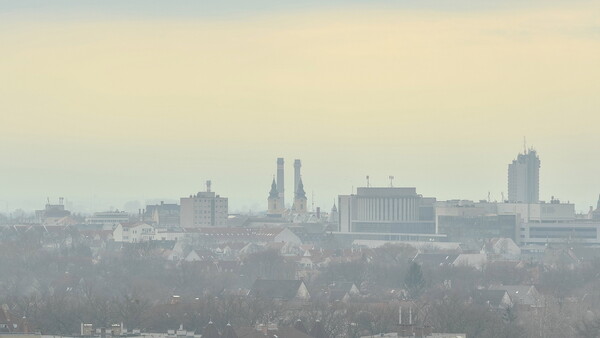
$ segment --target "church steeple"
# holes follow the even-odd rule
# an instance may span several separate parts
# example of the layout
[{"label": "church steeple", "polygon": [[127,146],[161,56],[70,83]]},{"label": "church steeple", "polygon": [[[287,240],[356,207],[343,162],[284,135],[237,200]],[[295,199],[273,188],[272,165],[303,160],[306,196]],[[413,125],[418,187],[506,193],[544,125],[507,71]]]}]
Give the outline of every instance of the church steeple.
[{"label": "church steeple", "polygon": [[305,194],[303,183],[301,178],[300,177],[296,192],[294,200],[294,212],[299,213],[306,213],[307,211],[307,203],[306,192]]},{"label": "church steeple", "polygon": [[276,182],[274,177],[271,185],[271,189],[269,193],[269,199],[277,198],[278,196],[278,192]]},{"label": "church steeple", "polygon": [[303,183],[301,178],[300,177],[299,181],[295,196],[295,198],[302,198],[306,199],[306,192],[305,194]]},{"label": "church steeple", "polygon": [[328,222],[333,223],[338,223],[339,213],[338,215],[338,210],[336,204],[334,199],[334,201],[333,206],[329,215]]},{"label": "church steeple", "polygon": [[271,189],[269,193],[268,202],[268,214],[272,216],[277,216],[282,214],[283,210],[282,206],[280,204],[281,200],[279,197],[279,192],[275,179],[274,177],[271,185]]}]

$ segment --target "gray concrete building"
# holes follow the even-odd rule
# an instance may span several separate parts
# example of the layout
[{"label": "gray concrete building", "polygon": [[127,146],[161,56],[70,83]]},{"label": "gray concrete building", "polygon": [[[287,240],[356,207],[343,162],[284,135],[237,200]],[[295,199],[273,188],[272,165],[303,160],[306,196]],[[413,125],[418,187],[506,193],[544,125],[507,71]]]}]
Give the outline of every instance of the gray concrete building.
[{"label": "gray concrete building", "polygon": [[523,154],[519,154],[515,160],[508,166],[508,201],[515,203],[539,203],[539,175],[540,161],[536,151],[532,149],[530,149]]}]

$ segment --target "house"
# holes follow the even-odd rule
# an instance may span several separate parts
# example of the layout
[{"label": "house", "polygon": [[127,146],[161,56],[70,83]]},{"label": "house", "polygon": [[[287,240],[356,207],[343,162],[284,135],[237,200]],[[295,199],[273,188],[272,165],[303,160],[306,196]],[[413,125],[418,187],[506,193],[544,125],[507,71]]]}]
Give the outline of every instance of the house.
[{"label": "house", "polygon": [[266,228],[238,228],[216,227],[208,228],[185,228],[185,231],[197,239],[209,243],[228,243],[233,242],[256,243],[286,243],[290,242],[299,245],[303,244],[300,238],[287,228],[278,227]]},{"label": "house", "polygon": [[139,222],[133,223],[120,223],[113,231],[113,238],[115,242],[136,243],[150,241],[155,239],[155,228],[147,223]]},{"label": "house", "polygon": [[511,238],[493,238],[486,242],[484,246],[484,250],[488,255],[502,259],[509,260],[515,260],[520,258],[521,254],[521,250]]},{"label": "house", "polygon": [[181,228],[175,227],[155,227],[155,234],[152,240],[167,241],[179,241],[188,236]]},{"label": "house", "polygon": [[258,298],[287,301],[306,301],[310,300],[310,295],[305,283],[301,280],[269,280],[257,279],[251,289],[249,295]]},{"label": "house", "polygon": [[184,260],[187,262],[191,262],[200,261],[202,260],[201,256],[194,250],[191,250],[186,256]]},{"label": "house", "polygon": [[300,330],[295,327],[285,327],[279,326],[275,324],[260,324],[254,327],[241,327],[235,330],[237,334],[238,338],[316,338],[309,334]]},{"label": "house", "polygon": [[562,268],[567,268],[571,270],[580,265],[581,261],[576,254],[572,248],[567,246],[550,246],[545,249],[544,254],[542,260],[545,267],[553,269]]},{"label": "house", "polygon": [[241,257],[247,256],[252,254],[260,252],[265,250],[265,247],[261,245],[254,243],[247,243],[243,248],[242,247],[238,253],[238,255]]},{"label": "house", "polygon": [[473,300],[475,304],[484,305],[488,307],[493,310],[505,310],[512,307],[513,305],[512,299],[506,290],[476,290]]},{"label": "house", "polygon": [[478,270],[482,270],[484,266],[487,262],[487,255],[482,253],[463,253],[459,254],[455,261],[451,264],[454,266],[466,266],[474,268]]},{"label": "house", "polygon": [[208,325],[204,327],[203,331],[202,332],[202,337],[207,338],[222,338],[221,334],[219,333],[217,328],[215,324],[211,321],[209,321]]},{"label": "house", "polygon": [[330,284],[328,288],[328,297],[330,302],[340,301],[344,302],[348,302],[354,297],[360,295],[360,291],[356,285],[352,282],[335,282]]},{"label": "house", "polygon": [[517,305],[535,308],[536,307],[543,307],[544,302],[543,297],[537,290],[534,285],[500,285],[498,286],[490,286],[487,290],[502,290],[507,292],[511,299],[514,304]]},{"label": "house", "polygon": [[352,296],[355,296],[360,294],[360,292],[358,288],[355,283],[351,282],[334,282],[330,287],[331,290],[338,290],[343,291],[347,293]]},{"label": "house", "polygon": [[314,265],[314,264],[312,260],[312,256],[309,250],[306,250],[302,256],[297,260],[297,264],[300,269],[308,270],[312,270]]},{"label": "house", "polygon": [[480,253],[462,253],[458,254],[434,253],[420,253],[412,260],[422,266],[439,267],[445,267],[443,266],[451,267],[468,266],[476,269],[481,270],[487,261],[487,255]]},{"label": "house", "polygon": [[0,336],[15,334],[19,334],[19,337],[25,336],[26,338],[28,335],[29,329],[24,317],[22,318],[15,316],[10,312],[7,304],[3,304],[0,308]]},{"label": "house", "polygon": [[413,262],[417,263],[422,266],[433,267],[437,267],[452,266],[455,261],[458,258],[459,254],[435,253],[419,253],[413,260]]}]

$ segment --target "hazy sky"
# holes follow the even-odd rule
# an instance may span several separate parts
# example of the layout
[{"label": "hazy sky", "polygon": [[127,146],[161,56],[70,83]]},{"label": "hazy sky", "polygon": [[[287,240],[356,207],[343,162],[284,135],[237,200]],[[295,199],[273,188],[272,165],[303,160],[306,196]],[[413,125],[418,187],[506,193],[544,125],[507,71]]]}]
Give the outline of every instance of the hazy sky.
[{"label": "hazy sky", "polygon": [[395,175],[395,186],[415,186],[420,194],[439,198],[486,199],[489,190],[494,200],[507,191],[507,165],[523,149],[523,135],[538,151],[542,162],[540,197],[549,201],[551,195],[577,203],[577,211],[596,203],[600,189],[600,1],[534,1],[524,5],[516,1],[327,1],[286,2],[282,1],[107,1],[0,1],[0,140],[2,155],[0,178],[0,210],[42,207],[46,198],[63,196],[80,208],[122,208],[127,201],[156,199],[175,200],[204,189],[204,181],[212,178],[214,191],[230,198],[230,210],[264,210],[277,157],[286,157],[287,200],[291,202],[293,159],[303,159],[303,181],[310,200],[313,192],[315,205],[330,209],[334,198],[364,184],[368,174],[373,185],[388,185],[388,175]]}]

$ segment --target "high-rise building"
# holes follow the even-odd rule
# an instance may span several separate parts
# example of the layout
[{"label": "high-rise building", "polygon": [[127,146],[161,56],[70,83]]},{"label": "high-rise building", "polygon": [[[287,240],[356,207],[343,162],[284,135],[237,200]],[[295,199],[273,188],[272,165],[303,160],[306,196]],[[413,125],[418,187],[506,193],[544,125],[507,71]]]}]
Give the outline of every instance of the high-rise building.
[{"label": "high-rise building", "polygon": [[285,208],[285,204],[284,177],[284,159],[282,158],[277,158],[277,181],[276,183],[278,192],[279,200],[279,205],[283,208]]},{"label": "high-rise building", "polygon": [[508,201],[512,203],[539,203],[539,175],[540,161],[536,151],[532,149],[530,149],[523,154],[519,154],[515,160],[508,166]]},{"label": "high-rise building", "polygon": [[180,219],[181,227],[225,226],[228,218],[228,199],[224,197],[221,197],[210,190],[210,181],[207,181],[207,191],[203,192],[199,192],[195,195],[191,195],[180,199]]}]

